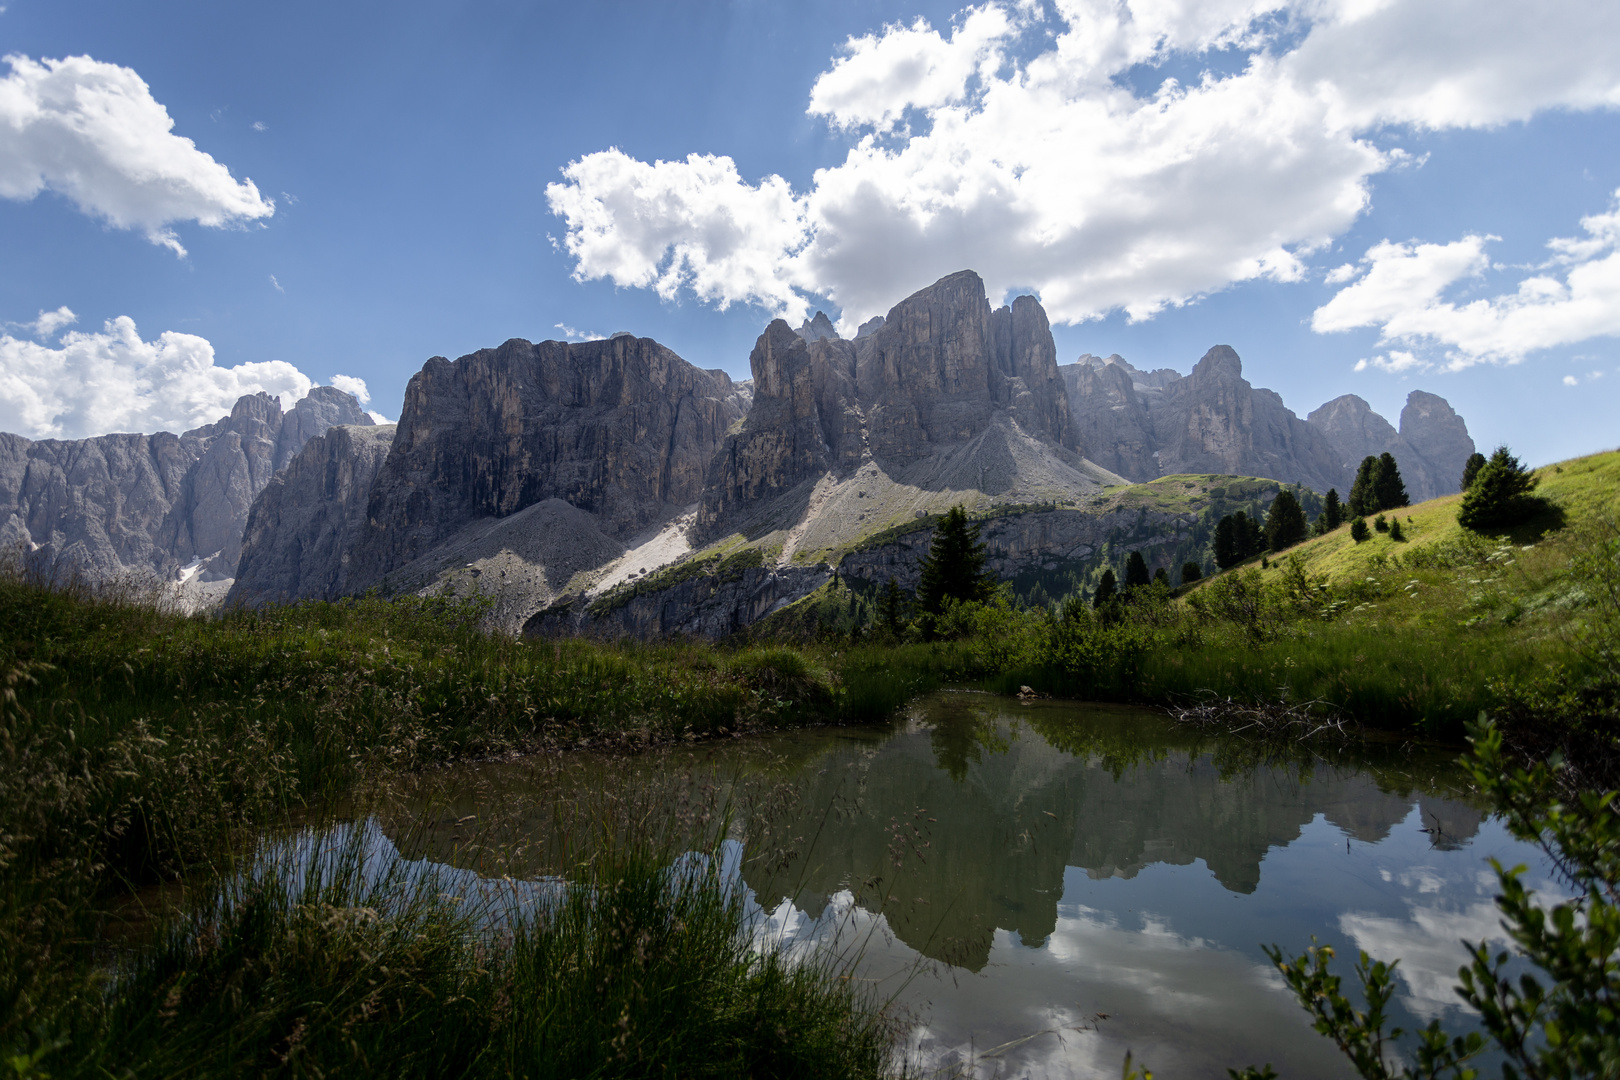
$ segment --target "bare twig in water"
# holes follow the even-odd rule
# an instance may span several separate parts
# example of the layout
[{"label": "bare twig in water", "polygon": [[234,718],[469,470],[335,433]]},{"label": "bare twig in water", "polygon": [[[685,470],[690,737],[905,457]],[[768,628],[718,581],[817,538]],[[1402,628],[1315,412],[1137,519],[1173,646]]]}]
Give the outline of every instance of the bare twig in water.
[{"label": "bare twig in water", "polygon": [[1325,733],[1341,738],[1351,735],[1348,717],[1336,706],[1320,699],[1291,704],[1283,701],[1258,703],[1240,701],[1231,697],[1222,698],[1206,690],[1204,700],[1191,704],[1172,706],[1166,711],[1179,722],[1201,726],[1221,726],[1232,734],[1251,730],[1266,736],[1286,736],[1299,739],[1310,739]]}]

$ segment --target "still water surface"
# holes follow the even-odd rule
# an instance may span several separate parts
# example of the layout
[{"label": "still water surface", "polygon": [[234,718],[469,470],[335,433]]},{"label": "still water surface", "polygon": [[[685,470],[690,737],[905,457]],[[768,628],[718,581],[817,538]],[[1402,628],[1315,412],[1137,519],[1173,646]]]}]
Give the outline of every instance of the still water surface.
[{"label": "still water surface", "polygon": [[[731,850],[765,934],[796,947],[817,945],[859,954],[857,971],[912,1019],[910,1048],[926,1067],[980,1077],[1117,1077],[1127,1048],[1162,1077],[1221,1077],[1228,1066],[1271,1062],[1285,1078],[1351,1076],[1334,1049],[1312,1030],[1260,949],[1269,942],[1298,953],[1315,937],[1338,946],[1344,975],[1358,947],[1381,959],[1401,959],[1395,1022],[1410,1029],[1438,1016],[1453,1025],[1469,1023],[1452,991],[1465,939],[1500,938],[1488,858],[1530,865],[1532,883],[1556,892],[1540,851],[1515,841],[1468,800],[1456,750],[1393,742],[1277,754],[1238,737],[1212,735],[1142,710],[946,693],[922,700],[894,727],[797,732],[614,760],[577,757],[566,775],[518,763],[448,769],[435,779],[435,825],[417,825],[406,854],[465,868],[479,865],[492,840],[509,852],[538,821],[521,812],[525,800],[555,807],[568,793],[675,777],[705,777],[708,790],[748,785],[770,813],[739,816]],[[503,823],[470,845],[473,818]]]}]

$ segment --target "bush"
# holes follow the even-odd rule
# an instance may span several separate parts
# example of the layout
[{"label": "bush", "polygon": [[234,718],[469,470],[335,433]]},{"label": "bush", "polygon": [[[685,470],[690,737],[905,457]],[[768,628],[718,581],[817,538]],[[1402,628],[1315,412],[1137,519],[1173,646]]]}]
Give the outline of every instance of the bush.
[{"label": "bush", "polygon": [[1201,580],[1202,576],[1202,571],[1200,565],[1196,562],[1189,561],[1183,564],[1181,571],[1181,584],[1186,585]]},{"label": "bush", "polygon": [[1363,517],[1357,516],[1351,520],[1350,534],[1353,541],[1358,544],[1367,540],[1370,535],[1370,531]]},{"label": "bush", "polygon": [[1379,513],[1374,520],[1373,526],[1375,530],[1381,533],[1388,532],[1390,527],[1387,518],[1383,513]]},{"label": "bush", "polygon": [[1400,521],[1397,517],[1389,523],[1388,529],[1390,538],[1393,541],[1401,542],[1405,539]]},{"label": "bush", "polygon": [[1480,470],[1464,497],[1458,515],[1458,522],[1466,528],[1476,531],[1510,528],[1527,520],[1541,508],[1540,501],[1530,495],[1539,481],[1504,445],[1498,447]]}]

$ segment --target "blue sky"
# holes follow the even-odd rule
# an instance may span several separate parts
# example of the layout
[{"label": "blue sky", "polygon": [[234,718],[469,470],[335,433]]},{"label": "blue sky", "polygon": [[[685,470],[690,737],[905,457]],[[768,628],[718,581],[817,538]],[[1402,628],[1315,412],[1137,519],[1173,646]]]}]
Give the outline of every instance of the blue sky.
[{"label": "blue sky", "polygon": [[[394,417],[407,379],[433,354],[455,356],[505,340],[632,331],[661,340],[695,363],[745,377],[752,342],[773,313],[866,317],[953,269],[978,268],[996,294],[1035,290],[1053,315],[1061,363],[1087,351],[1185,371],[1213,343],[1235,346],[1253,383],[1276,389],[1300,415],[1339,393],[1359,393],[1393,421],[1411,388],[1447,396],[1482,445],[1505,441],[1538,463],[1620,444],[1620,216],[1620,19],[1609,6],[1418,0],[1130,4],[714,3],[209,4],[2,0],[0,87],[0,251],[0,427],[35,436],[187,425],[245,388],[291,393],[341,375],[365,381],[373,410]],[[70,94],[107,83],[142,109],[105,117]]]}]

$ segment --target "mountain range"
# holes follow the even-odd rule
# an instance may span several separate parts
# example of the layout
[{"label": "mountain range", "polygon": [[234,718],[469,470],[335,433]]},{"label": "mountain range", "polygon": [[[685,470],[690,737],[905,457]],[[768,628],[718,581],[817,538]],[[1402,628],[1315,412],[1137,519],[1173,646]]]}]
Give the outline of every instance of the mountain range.
[{"label": "mountain range", "polygon": [[515,632],[725,636],[833,583],[871,589],[891,576],[910,586],[938,515],[960,502],[981,517],[993,569],[1026,587],[1080,582],[1132,546],[1158,567],[1207,556],[1208,515],[1235,505],[1258,511],[1283,484],[1346,493],[1357,462],[1368,453],[1394,452],[1414,500],[1454,490],[1472,444],[1462,420],[1438,396],[1414,392],[1396,429],[1355,396],[1340,397],[1300,420],[1272,391],[1251,387],[1232,348],[1216,345],[1187,373],[1139,370],[1117,356],[1060,366],[1045,312],[1032,296],[992,309],[978,275],[963,270],[919,291],[844,340],[822,312],[796,329],[777,319],[757,339],[747,382],[695,367],[658,342],[624,333],[593,342],[514,341],[456,359],[433,357],[409,382],[397,425],[373,425],[352,397],[321,387],[287,413],[265,395],[243,398],[220,423],[182,435],[112,435],[71,443],[0,437],[0,537],[107,576],[137,568],[182,584],[190,603],[252,606],[378,590],[486,596],[494,625]]}]

